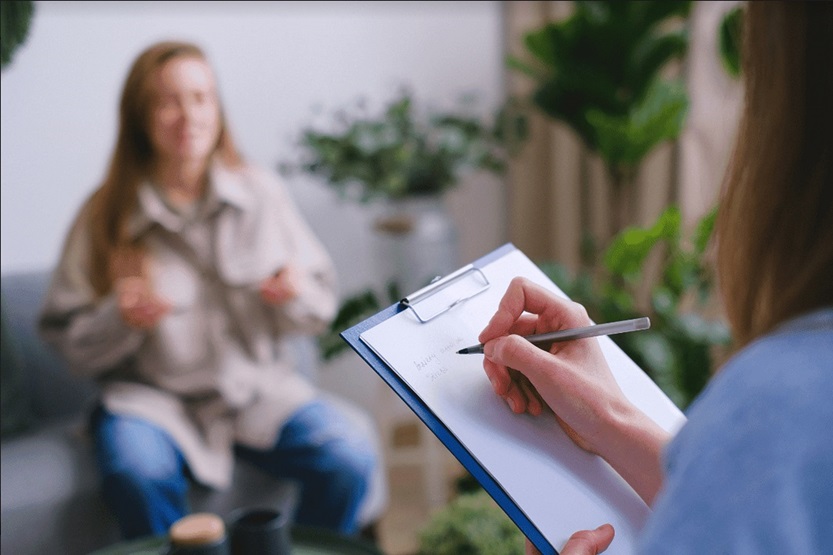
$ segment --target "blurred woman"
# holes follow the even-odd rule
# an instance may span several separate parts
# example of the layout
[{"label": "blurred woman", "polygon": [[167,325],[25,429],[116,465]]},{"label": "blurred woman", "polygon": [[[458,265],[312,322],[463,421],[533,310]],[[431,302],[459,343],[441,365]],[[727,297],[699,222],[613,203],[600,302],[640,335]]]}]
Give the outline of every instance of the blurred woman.
[{"label": "blurred woman", "polygon": [[335,277],[331,260],[300,215],[282,184],[271,173],[244,162],[231,139],[211,66],[197,45],[165,41],[145,49],[133,63],[123,87],[117,143],[103,183],[82,207],[68,235],[39,320],[43,337],[61,352],[76,373],[95,377],[101,383],[101,400],[91,419],[104,497],[116,515],[125,538],[164,533],[173,522],[187,513],[188,478],[219,489],[229,486],[235,453],[275,476],[299,480],[303,486],[295,521],[345,532],[355,532],[357,511],[375,461],[368,442],[357,436],[338,412],[319,398],[308,380],[297,372],[283,339],[289,334],[322,332],[336,311]]}]

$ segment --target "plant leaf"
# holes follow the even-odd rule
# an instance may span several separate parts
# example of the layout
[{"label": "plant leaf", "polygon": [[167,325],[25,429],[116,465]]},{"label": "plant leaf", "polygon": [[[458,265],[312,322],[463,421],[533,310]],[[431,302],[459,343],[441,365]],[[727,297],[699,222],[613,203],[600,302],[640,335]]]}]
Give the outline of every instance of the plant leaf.
[{"label": "plant leaf", "polygon": [[623,116],[612,116],[599,110],[591,110],[587,112],[587,121],[594,129],[594,133],[598,140],[598,149],[605,161],[612,167],[622,166],[635,168],[653,148],[662,142],[679,136],[688,107],[687,93],[680,83],[672,84],[657,80],[649,88],[643,100],[634,106],[630,113]]},{"label": "plant leaf", "polygon": [[718,49],[723,67],[729,75],[735,78],[739,77],[741,73],[741,52],[743,17],[743,10],[742,6],[737,6],[727,12],[721,21],[718,34]]},{"label": "plant leaf", "polygon": [[620,232],[612,241],[610,245],[603,254],[604,264],[608,271],[615,275],[623,276],[626,280],[633,281],[638,278],[645,260],[651,251],[660,241],[673,239],[679,236],[681,223],[681,214],[677,206],[670,206],[663,211],[652,226],[647,228],[629,227]]}]

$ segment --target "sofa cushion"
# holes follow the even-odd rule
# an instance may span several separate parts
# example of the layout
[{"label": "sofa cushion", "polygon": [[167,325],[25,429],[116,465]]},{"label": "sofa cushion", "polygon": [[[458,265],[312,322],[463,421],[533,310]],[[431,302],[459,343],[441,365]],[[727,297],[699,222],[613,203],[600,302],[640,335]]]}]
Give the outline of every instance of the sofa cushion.
[{"label": "sofa cushion", "polygon": [[0,433],[4,439],[26,430],[31,424],[32,419],[31,408],[31,399],[29,395],[29,389],[26,384],[18,346],[7,322],[5,301],[0,301],[2,308],[0,315],[0,330],[2,334],[0,341],[0,401]]},{"label": "sofa cushion", "polygon": [[[18,555],[62,554],[73,555],[89,552],[107,546],[119,539],[118,525],[99,494],[99,478],[91,439],[85,432],[85,418],[80,417],[52,423],[4,442],[0,457],[0,510],[3,532],[0,536],[0,552]],[[225,518],[233,509],[248,506],[270,506],[292,512],[300,490],[294,482],[275,480],[243,461],[235,466],[234,487],[221,491],[212,490],[193,483],[188,494],[192,510],[213,512]]]},{"label": "sofa cushion", "polygon": [[2,553],[13,553],[21,555],[50,554],[74,554],[87,553],[117,540],[119,536],[115,520],[110,516],[98,491],[98,478],[89,439],[83,433],[84,417],[77,416],[73,419],[40,427],[23,433],[11,440],[4,440],[0,457],[0,476],[2,519]]},{"label": "sofa cushion", "polygon": [[[37,319],[51,275],[47,270],[6,274],[2,276],[2,312],[12,339],[9,343],[16,347],[18,364],[12,365],[27,391],[28,406],[33,417],[42,420],[51,420],[80,413],[97,393],[93,380],[72,376],[63,362],[56,353],[40,339],[37,330]],[[4,337],[3,348],[5,357],[6,342]]]},{"label": "sofa cushion", "polygon": [[22,434],[13,441],[4,441],[0,459],[0,472],[3,494],[0,498],[0,506],[4,514],[8,511],[19,507],[49,504],[64,500],[70,500],[81,492],[98,492],[98,477],[93,457],[91,440],[85,433],[85,418],[77,417],[70,420],[41,427],[35,432]]}]

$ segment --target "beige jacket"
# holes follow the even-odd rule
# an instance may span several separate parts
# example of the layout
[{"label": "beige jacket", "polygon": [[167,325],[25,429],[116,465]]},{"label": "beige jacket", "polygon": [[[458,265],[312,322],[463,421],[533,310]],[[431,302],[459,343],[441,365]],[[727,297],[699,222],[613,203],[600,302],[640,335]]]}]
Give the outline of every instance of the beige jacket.
[{"label": "beige jacket", "polygon": [[[113,293],[97,300],[89,281],[89,250],[86,211],[82,209],[70,233],[48,291],[40,320],[41,334],[65,357],[74,373],[96,377],[102,386],[102,402],[111,412],[142,417],[164,428],[180,446],[196,479],[219,489],[229,485],[233,462],[232,447],[235,442],[258,448],[271,447],[288,416],[316,394],[311,384],[294,370],[292,357],[280,339],[294,333],[313,334],[322,332],[336,311],[335,277],[331,259],[303,220],[284,187],[268,172],[253,168],[236,171],[214,165],[206,198],[193,215],[184,216],[169,207],[149,182],[140,187],[138,208],[128,227],[134,237],[141,237],[149,252],[149,273],[154,289],[174,306],[153,331],[141,331],[127,326],[120,317]],[[299,297],[283,306],[269,306],[260,299],[259,283],[289,263],[293,263],[305,278]]]}]

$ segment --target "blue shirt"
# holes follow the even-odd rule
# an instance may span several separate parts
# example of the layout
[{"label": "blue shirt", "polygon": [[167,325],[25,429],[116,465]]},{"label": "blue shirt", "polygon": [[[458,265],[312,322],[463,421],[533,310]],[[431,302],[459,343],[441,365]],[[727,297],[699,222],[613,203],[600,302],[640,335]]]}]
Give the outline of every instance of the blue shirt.
[{"label": "blue shirt", "polygon": [[748,345],[725,365],[688,410],[688,421],[666,448],[666,481],[642,535],[640,554],[802,554],[833,553],[833,307],[792,320],[771,334]]}]

